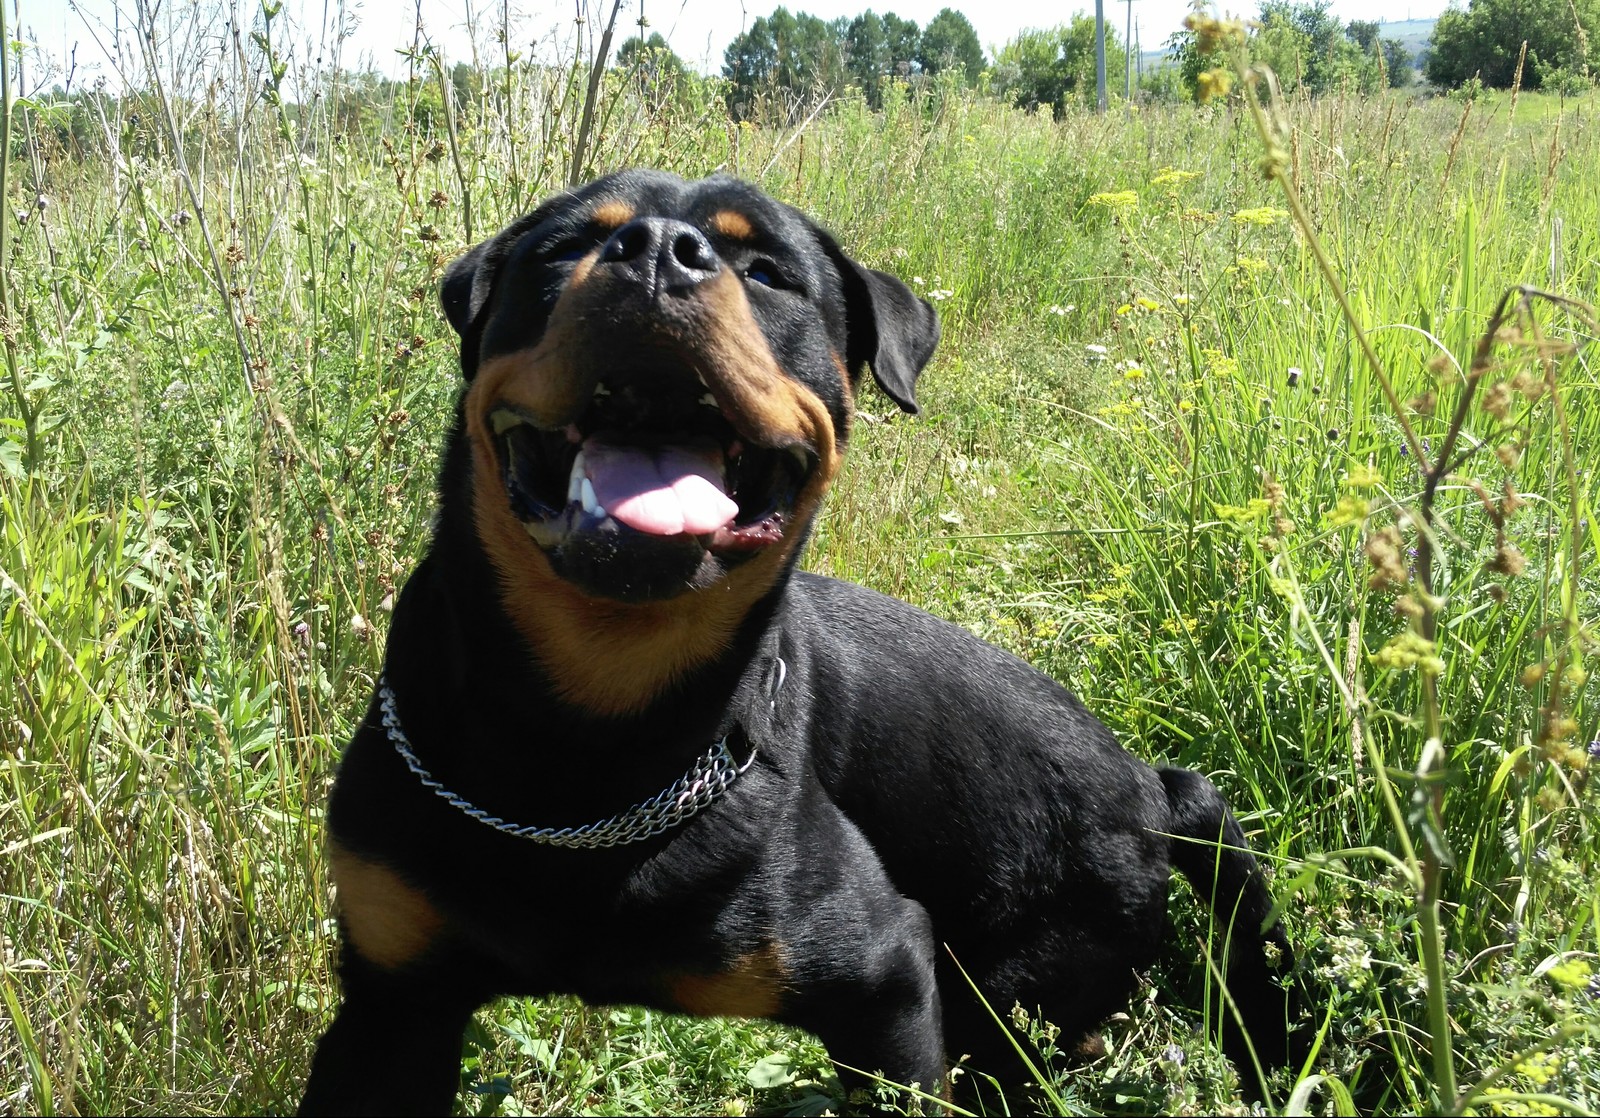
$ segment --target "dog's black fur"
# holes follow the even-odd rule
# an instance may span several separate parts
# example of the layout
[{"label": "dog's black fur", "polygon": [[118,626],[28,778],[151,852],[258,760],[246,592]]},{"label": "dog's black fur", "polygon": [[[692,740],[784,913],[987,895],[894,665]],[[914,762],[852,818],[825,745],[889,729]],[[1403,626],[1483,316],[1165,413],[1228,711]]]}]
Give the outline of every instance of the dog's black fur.
[{"label": "dog's black fur", "polygon": [[[1061,1027],[1066,1049],[1124,1003],[1163,932],[1170,866],[1182,870],[1232,933],[1226,966],[1231,992],[1260,1056],[1283,1057],[1289,948],[1244,837],[1214,786],[1192,771],[1150,768],[1123,750],[1071,693],[1028,665],[921,611],[858,586],[793,570],[817,502],[839,463],[863,366],[905,411],[939,334],[934,311],[897,280],[854,263],[811,221],[741,182],[628,171],[552,200],[457,262],[442,287],[467,383],[445,453],[435,538],[396,604],[384,670],[417,760],[448,790],[517,825],[577,826],[606,818],[665,789],[723,736],[747,770],[709,808],[649,839],[604,849],[565,849],[498,832],[433,794],[396,754],[376,696],[343,761],[328,813],[330,854],[341,900],[343,1007],[316,1052],[302,1112],[447,1112],[457,1091],[461,1033],[473,1009],[498,994],[563,994],[682,1012],[768,1016],[815,1032],[838,1063],[939,1091],[952,1058],[1017,1081],[1008,1043],[951,958],[1002,1014],[1018,1002]],[[602,448],[712,439],[740,467],[738,521],[717,533],[638,531],[564,503],[575,441],[603,429]]]}]

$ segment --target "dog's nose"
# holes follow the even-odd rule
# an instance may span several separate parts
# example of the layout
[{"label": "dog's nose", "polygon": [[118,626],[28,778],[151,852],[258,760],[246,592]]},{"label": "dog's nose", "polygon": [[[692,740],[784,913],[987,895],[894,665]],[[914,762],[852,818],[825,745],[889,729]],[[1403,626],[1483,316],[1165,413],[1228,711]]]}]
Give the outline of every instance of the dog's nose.
[{"label": "dog's nose", "polygon": [[630,274],[653,293],[687,289],[712,278],[721,271],[721,262],[705,235],[689,223],[660,217],[643,217],[629,222],[618,229],[602,246],[599,260]]}]

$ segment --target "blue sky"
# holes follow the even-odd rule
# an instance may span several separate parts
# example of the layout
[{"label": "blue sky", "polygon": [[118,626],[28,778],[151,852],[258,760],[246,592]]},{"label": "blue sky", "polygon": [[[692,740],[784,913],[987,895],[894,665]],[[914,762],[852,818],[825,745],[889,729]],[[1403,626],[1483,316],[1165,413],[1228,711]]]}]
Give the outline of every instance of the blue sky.
[{"label": "blue sky", "polygon": [[[396,48],[410,42],[418,11],[430,38],[452,61],[471,58],[469,26],[476,19],[480,46],[490,48],[489,28],[499,19],[501,0],[285,0],[285,14],[300,30],[290,39],[325,51],[331,42],[324,32],[342,10],[353,31],[342,47],[346,66],[368,59],[380,71],[399,73]],[[116,84],[114,73],[96,39],[109,44],[119,5],[128,26],[133,0],[22,0],[22,35],[38,44],[42,56],[30,64],[31,85],[46,77],[47,65],[63,66],[76,48],[77,82],[90,83],[99,75]],[[726,44],[745,27],[777,6],[778,0],[625,0],[620,23],[632,34],[642,5],[651,30],[660,31],[685,60],[703,70],[717,70]],[[986,51],[1010,39],[1019,29],[1064,23],[1077,11],[1092,11],[1092,0],[1053,3],[1046,0],[790,0],[787,7],[829,19],[871,8],[925,23],[942,7],[955,7],[971,20]],[[564,38],[572,26],[575,0],[509,0],[515,42],[524,45]],[[236,10],[242,22],[259,18],[260,0],[161,0],[158,9],[175,30],[191,25],[211,34],[223,23],[214,13]],[[1330,10],[1341,19],[1394,20],[1435,17],[1446,5],[1444,0],[1334,0]],[[1133,0],[1132,9],[1144,48],[1155,48],[1180,25],[1188,9],[1187,0]],[[1120,31],[1129,9],[1122,0],[1106,0],[1106,16]],[[1220,7],[1253,15],[1256,0]],[[600,0],[590,0],[591,9],[610,8]]]}]

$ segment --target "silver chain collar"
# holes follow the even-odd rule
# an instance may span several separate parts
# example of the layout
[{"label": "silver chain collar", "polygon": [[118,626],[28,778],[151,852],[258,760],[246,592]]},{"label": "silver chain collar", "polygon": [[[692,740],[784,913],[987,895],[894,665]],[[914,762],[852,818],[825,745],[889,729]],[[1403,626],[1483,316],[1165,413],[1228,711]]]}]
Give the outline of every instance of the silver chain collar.
[{"label": "silver chain collar", "polygon": [[[555,828],[513,824],[491,814],[444,787],[420,762],[402,728],[394,694],[385,677],[380,677],[379,695],[386,735],[410,771],[430,790],[469,817],[506,834],[561,848],[602,849],[644,840],[683,823],[719,799],[755,759],[755,748],[742,766],[733,758],[725,735],[678,780],[662,792],[604,820],[575,827]],[[786,679],[786,663],[777,657],[768,703],[775,709],[776,695]]]}]

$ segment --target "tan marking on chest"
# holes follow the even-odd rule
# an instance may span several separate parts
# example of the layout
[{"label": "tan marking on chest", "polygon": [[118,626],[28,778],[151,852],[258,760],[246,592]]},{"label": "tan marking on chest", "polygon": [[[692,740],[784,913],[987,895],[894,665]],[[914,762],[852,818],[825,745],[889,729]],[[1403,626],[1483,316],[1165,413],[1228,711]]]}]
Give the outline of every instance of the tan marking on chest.
[{"label": "tan marking on chest", "polygon": [[780,947],[774,944],[741,957],[725,972],[706,975],[682,975],[669,980],[671,999],[686,1013],[697,1016],[764,1018],[775,1016],[781,1010],[788,972],[782,961]]},{"label": "tan marking on chest", "polygon": [[355,855],[334,842],[329,847],[329,863],[348,940],[363,958],[384,969],[397,969],[419,958],[433,943],[444,926],[444,919],[423,892],[403,880],[396,872],[383,864]]}]

